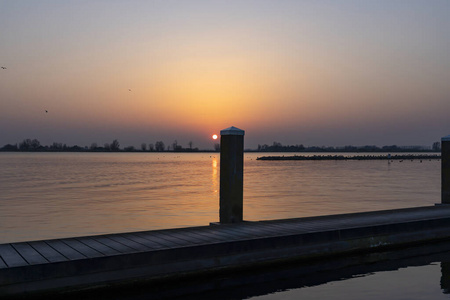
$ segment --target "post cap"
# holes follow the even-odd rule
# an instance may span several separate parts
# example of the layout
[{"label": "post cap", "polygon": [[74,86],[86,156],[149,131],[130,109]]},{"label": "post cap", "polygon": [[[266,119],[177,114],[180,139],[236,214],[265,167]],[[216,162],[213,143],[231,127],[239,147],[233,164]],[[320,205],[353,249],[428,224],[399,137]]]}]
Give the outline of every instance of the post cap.
[{"label": "post cap", "polygon": [[222,130],[220,132],[221,135],[244,135],[245,133],[245,131],[240,129],[233,126],[230,127]]},{"label": "post cap", "polygon": [[448,135],[446,136],[441,138],[441,141],[450,141],[450,135]]}]

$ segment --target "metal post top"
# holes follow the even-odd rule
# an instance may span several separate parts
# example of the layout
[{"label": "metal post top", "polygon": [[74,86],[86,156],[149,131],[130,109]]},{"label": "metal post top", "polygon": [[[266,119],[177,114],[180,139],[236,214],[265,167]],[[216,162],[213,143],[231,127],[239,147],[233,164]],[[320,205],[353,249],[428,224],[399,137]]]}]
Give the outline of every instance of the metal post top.
[{"label": "metal post top", "polygon": [[220,132],[221,135],[242,135],[242,137],[245,133],[245,131],[240,129],[233,126],[230,127],[222,130]]},{"label": "metal post top", "polygon": [[448,135],[446,136],[441,138],[441,141],[450,141],[450,135]]}]

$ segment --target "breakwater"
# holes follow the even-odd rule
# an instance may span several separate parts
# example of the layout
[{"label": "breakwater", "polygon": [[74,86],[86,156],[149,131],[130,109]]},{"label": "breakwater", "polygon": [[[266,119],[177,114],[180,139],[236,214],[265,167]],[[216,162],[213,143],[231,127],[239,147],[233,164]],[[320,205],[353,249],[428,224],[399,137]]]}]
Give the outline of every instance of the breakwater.
[{"label": "breakwater", "polygon": [[441,159],[441,155],[435,154],[437,155],[416,155],[409,154],[405,155],[356,155],[352,156],[336,155],[322,155],[304,156],[300,155],[286,156],[266,156],[258,157],[257,160],[319,160],[422,160]]}]

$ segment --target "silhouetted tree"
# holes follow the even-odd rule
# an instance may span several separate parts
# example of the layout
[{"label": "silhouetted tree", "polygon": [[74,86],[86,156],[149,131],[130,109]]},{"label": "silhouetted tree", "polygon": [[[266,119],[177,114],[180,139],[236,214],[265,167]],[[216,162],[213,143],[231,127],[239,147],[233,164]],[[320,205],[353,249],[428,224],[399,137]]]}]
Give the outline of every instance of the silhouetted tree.
[{"label": "silhouetted tree", "polygon": [[180,144],[179,146],[177,140],[175,140],[172,146],[173,146],[173,151],[178,152],[183,151],[183,148]]},{"label": "silhouetted tree", "polygon": [[149,151],[152,151],[153,153],[154,149],[154,145],[151,143],[147,146],[149,147]]},{"label": "silhouetted tree", "polygon": [[172,144],[172,147],[173,151],[176,151],[178,147],[178,143],[176,139]]},{"label": "silhouetted tree", "polygon": [[32,150],[37,150],[41,145],[40,143],[37,139],[33,139],[31,145]]},{"label": "silhouetted tree", "polygon": [[72,151],[79,152],[84,150],[85,149],[77,145],[75,145],[71,147],[68,147],[68,150]]},{"label": "silhouetted tree", "polygon": [[263,144],[260,149],[262,149],[259,151],[268,151],[268,147],[270,147],[266,144]]},{"label": "silhouetted tree", "polygon": [[155,150],[159,152],[160,152],[164,151],[165,147],[164,143],[161,141],[157,141],[155,144]]},{"label": "silhouetted tree", "polygon": [[23,141],[19,143],[19,149],[22,150],[26,150],[24,151],[30,150],[31,146],[31,139],[27,139],[23,140]]},{"label": "silhouetted tree", "polygon": [[110,144],[109,143],[105,143],[104,145],[104,149],[108,151],[110,150]]},{"label": "silhouetted tree", "polygon": [[90,149],[91,150],[96,150],[98,147],[97,142],[96,144],[95,142],[91,144]]},{"label": "silhouetted tree", "polygon": [[14,145],[10,144],[6,144],[8,145],[4,145],[1,149],[3,151],[17,151],[18,149],[18,145],[16,144]]},{"label": "silhouetted tree", "polygon": [[273,142],[272,149],[273,147],[273,151],[281,151],[282,145],[281,143],[277,142]]},{"label": "silhouetted tree", "polygon": [[30,140],[32,139],[24,139],[19,145],[19,149],[25,151],[32,151],[36,150],[41,146],[39,141],[36,139]]},{"label": "silhouetted tree", "polygon": [[117,139],[115,139],[110,145],[110,150],[113,151],[119,151],[120,149],[120,145]]},{"label": "silhouetted tree", "polygon": [[135,150],[134,146],[128,146],[124,148],[124,151],[131,152],[135,151]]},{"label": "silhouetted tree", "polygon": [[51,150],[58,151],[62,151],[63,149],[63,145],[64,144],[60,143],[53,142],[53,143],[50,147]]},{"label": "silhouetted tree", "polygon": [[192,141],[189,141],[188,146],[189,144],[189,149],[191,149],[192,151],[193,143]]},{"label": "silhouetted tree", "polygon": [[147,144],[146,143],[142,143],[141,146],[141,150],[143,151],[147,151]]}]

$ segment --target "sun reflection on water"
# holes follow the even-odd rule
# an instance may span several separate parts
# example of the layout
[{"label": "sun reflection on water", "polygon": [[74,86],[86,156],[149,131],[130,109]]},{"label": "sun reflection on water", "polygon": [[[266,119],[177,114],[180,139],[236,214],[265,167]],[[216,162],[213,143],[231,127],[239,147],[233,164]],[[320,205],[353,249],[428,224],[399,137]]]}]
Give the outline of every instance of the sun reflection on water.
[{"label": "sun reflection on water", "polygon": [[212,158],[212,177],[211,175],[212,183],[212,190],[214,194],[217,194],[218,192],[219,183],[218,180],[218,160],[214,155]]}]

